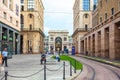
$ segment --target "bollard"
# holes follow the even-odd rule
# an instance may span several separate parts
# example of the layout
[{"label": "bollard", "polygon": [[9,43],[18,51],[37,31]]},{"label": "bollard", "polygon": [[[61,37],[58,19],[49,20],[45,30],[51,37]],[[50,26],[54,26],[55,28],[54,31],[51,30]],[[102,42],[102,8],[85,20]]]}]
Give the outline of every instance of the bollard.
[{"label": "bollard", "polygon": [[46,80],[46,62],[44,60],[44,80]]},{"label": "bollard", "polygon": [[76,73],[76,61],[75,59],[74,66],[74,73]]},{"label": "bollard", "polygon": [[72,76],[72,64],[70,60],[70,76]]},{"label": "bollard", "polygon": [[8,72],[9,71],[5,71],[5,80],[7,80]]},{"label": "bollard", "polygon": [[65,62],[63,62],[63,80],[65,80]]}]

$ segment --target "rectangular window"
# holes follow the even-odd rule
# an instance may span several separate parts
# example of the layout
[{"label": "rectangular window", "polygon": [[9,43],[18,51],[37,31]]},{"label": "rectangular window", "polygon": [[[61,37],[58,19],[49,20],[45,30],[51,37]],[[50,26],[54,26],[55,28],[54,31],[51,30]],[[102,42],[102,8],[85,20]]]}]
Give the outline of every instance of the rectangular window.
[{"label": "rectangular window", "polygon": [[34,9],[34,0],[28,0],[28,10],[33,11]]},{"label": "rectangular window", "polygon": [[24,11],[24,6],[22,4],[21,9],[21,11]]},{"label": "rectangular window", "polygon": [[12,24],[12,17],[10,17],[10,21]]},{"label": "rectangular window", "polygon": [[83,0],[83,10],[88,11],[90,10],[90,0]]},{"label": "rectangular window", "polygon": [[111,15],[114,15],[114,8],[112,8],[111,11]]},{"label": "rectangular window", "polygon": [[100,6],[102,9],[102,1],[100,1]]},{"label": "rectangular window", "polygon": [[105,13],[105,19],[107,19],[107,13]]},{"label": "rectangular window", "polygon": [[18,21],[16,21],[16,26],[18,26]]},{"label": "rectangular window", "polygon": [[8,18],[7,17],[7,15],[5,11],[4,13],[4,19]]},{"label": "rectangular window", "polygon": [[24,0],[21,0],[21,3],[24,3]]},{"label": "rectangular window", "polygon": [[12,9],[12,0],[9,0],[9,9],[13,10]]},{"label": "rectangular window", "polygon": [[88,26],[89,25],[85,24],[85,30],[88,30]]},{"label": "rectangular window", "polygon": [[5,0],[2,0],[2,3],[5,4]]},{"label": "rectangular window", "polygon": [[6,0],[2,0],[2,3],[6,5]]},{"label": "rectangular window", "polygon": [[16,3],[16,15],[19,16],[19,7]]},{"label": "rectangular window", "polygon": [[100,17],[100,23],[102,23],[102,17]]}]

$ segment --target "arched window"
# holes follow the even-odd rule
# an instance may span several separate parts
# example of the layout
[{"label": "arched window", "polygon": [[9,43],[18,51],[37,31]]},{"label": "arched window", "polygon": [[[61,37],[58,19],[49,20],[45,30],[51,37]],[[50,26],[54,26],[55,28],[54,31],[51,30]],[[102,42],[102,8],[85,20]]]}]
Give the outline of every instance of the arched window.
[{"label": "arched window", "polygon": [[88,14],[85,14],[84,17],[87,18],[88,18]]},{"label": "arched window", "polygon": [[32,18],[34,16],[31,14],[29,14],[29,18]]}]

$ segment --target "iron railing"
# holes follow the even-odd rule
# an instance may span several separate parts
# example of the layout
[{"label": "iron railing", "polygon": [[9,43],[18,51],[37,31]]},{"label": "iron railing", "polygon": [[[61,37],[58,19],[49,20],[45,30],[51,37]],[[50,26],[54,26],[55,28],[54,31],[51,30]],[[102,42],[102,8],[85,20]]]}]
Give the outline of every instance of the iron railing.
[{"label": "iron railing", "polygon": [[21,31],[39,31],[44,37],[45,35],[41,29],[39,28],[21,28]]}]

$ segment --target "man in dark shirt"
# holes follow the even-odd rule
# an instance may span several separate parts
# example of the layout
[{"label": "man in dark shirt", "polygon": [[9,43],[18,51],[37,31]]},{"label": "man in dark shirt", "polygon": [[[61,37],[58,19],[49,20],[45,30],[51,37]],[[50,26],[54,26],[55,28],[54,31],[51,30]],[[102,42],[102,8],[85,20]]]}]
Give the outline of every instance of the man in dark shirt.
[{"label": "man in dark shirt", "polygon": [[41,65],[43,61],[46,63],[46,56],[43,52],[41,55]]}]

